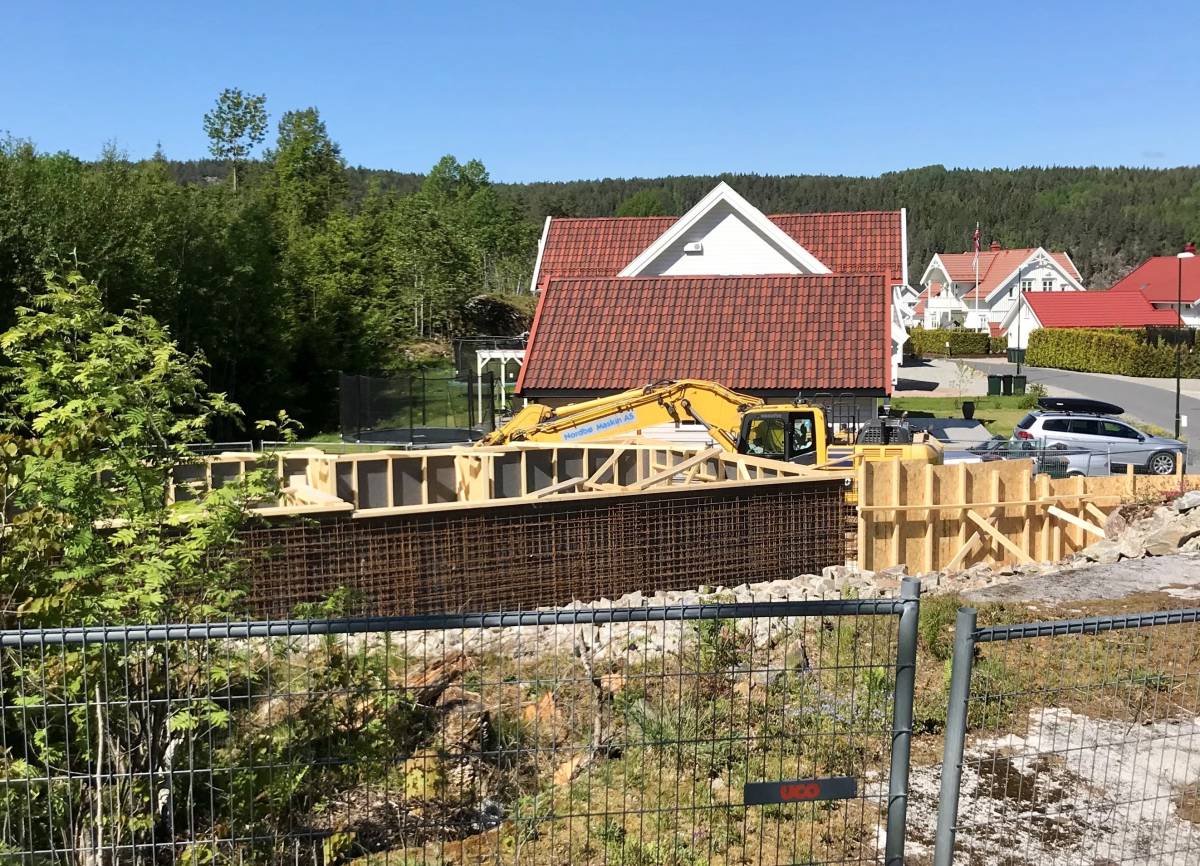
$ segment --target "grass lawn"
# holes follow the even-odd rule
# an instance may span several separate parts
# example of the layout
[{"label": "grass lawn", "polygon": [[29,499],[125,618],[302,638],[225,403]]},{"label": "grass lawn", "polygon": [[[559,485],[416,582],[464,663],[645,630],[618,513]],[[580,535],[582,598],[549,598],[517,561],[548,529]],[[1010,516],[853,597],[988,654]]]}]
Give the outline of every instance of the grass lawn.
[{"label": "grass lawn", "polygon": [[1011,435],[1016,423],[1030,411],[1029,404],[1034,398],[1025,395],[1005,397],[896,397],[890,402],[893,410],[928,413],[937,418],[962,418],[961,404],[964,399],[974,400],[975,404],[975,419],[980,420],[991,433],[1007,437]]}]

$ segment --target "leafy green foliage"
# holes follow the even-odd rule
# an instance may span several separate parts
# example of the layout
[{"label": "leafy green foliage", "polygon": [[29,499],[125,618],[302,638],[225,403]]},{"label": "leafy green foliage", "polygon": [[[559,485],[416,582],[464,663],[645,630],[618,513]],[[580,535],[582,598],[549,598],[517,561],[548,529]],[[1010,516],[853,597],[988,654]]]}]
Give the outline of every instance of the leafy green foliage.
[{"label": "leafy green foliage", "polygon": [[946,344],[949,343],[949,355],[955,357],[987,355],[990,349],[990,337],[985,333],[962,329],[927,329],[914,328],[909,333],[909,340],[906,345],[913,354],[923,356],[928,355],[947,356]]},{"label": "leafy green foliage", "polygon": [[123,621],[151,622],[179,616],[207,616],[231,610],[240,595],[234,535],[252,501],[270,493],[263,480],[170,501],[171,472],[195,460],[186,443],[205,440],[207,428],[219,418],[236,418],[241,410],[222,395],[206,392],[202,380],[203,360],[181,353],[159,322],[137,309],[114,315],[104,309],[99,288],[76,272],[46,275],[46,289],[17,310],[17,323],[0,338],[0,348],[11,362],[0,374],[9,411],[0,421],[0,482],[7,521],[0,542],[0,580],[9,605],[3,614],[29,624],[82,624]]},{"label": "leafy green foliage", "polygon": [[626,199],[617,207],[616,216],[621,217],[631,216],[635,217],[667,215],[672,212],[672,203],[669,195],[664,189],[645,189],[634,193]]},{"label": "leafy green foliage", "polygon": [[210,151],[215,158],[230,161],[232,168],[232,185],[235,192],[237,188],[238,168],[249,156],[255,146],[261,143],[265,135],[267,122],[265,106],[266,95],[244,94],[241,89],[224,89],[219,96],[215,108],[204,115],[204,129],[210,141]]},{"label": "leafy green foliage", "polygon": [[[1043,328],[1030,334],[1025,360],[1031,366],[1133,376],[1170,377],[1176,374],[1176,350],[1169,340],[1156,340],[1153,333],[1116,329],[1065,329]],[[1191,346],[1184,346],[1181,359],[1182,375],[1188,377],[1200,376],[1200,359]]]}]

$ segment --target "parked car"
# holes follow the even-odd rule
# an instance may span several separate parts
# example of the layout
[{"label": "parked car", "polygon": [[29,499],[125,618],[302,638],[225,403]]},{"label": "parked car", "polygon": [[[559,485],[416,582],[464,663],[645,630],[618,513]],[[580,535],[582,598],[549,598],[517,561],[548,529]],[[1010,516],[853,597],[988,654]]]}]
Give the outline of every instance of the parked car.
[{"label": "parked car", "polygon": [[983,462],[1012,459],[1033,459],[1036,472],[1060,478],[1083,475],[1093,476],[1110,474],[1110,467],[1106,455],[1085,449],[1015,437],[1011,439],[996,437],[970,449]]},{"label": "parked car", "polygon": [[1181,461],[1186,466],[1186,444],[1177,440],[1146,434],[1110,414],[1088,410],[1093,406],[1104,406],[1110,409],[1121,408],[1088,400],[1046,399],[1038,402],[1064,408],[1043,408],[1029,413],[1016,425],[1015,437],[1025,441],[1043,440],[1051,447],[1058,445],[1071,449],[1081,449],[1092,453],[1105,455],[1112,471],[1121,472],[1131,465],[1138,471],[1159,475],[1173,474]]}]

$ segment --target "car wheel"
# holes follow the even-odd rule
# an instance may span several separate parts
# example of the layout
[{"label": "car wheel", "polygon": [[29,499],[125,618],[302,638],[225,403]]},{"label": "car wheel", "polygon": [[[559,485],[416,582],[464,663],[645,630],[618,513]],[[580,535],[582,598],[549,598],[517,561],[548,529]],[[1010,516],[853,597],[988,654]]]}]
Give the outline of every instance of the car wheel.
[{"label": "car wheel", "polygon": [[1077,470],[1067,472],[1067,477],[1084,477],[1085,473],[1081,471]]},{"label": "car wheel", "polygon": [[1147,464],[1147,469],[1150,474],[1163,476],[1173,474],[1176,467],[1176,459],[1175,455],[1169,452],[1160,452],[1151,456]]}]

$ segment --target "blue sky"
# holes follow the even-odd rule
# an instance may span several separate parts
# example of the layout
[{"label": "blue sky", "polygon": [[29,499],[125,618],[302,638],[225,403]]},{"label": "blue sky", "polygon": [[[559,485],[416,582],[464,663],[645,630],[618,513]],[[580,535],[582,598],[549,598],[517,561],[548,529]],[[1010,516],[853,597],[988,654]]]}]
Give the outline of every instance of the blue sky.
[{"label": "blue sky", "polygon": [[1183,3],[1082,2],[925,4],[830,2],[504,2],[478,3],[322,2],[13,2],[4,4],[0,38],[0,129],[49,149],[93,158],[110,139],[135,158],[150,154],[158,141],[173,158],[201,157],[207,150],[200,118],[224,86],[266,93],[273,122],[283,110],[316,105],[350,164],[423,172],[445,153],[482,159],[498,181],[739,172],[867,175],[929,164],[978,167],[1029,165],[1176,165],[1200,163],[1200,7]]}]

